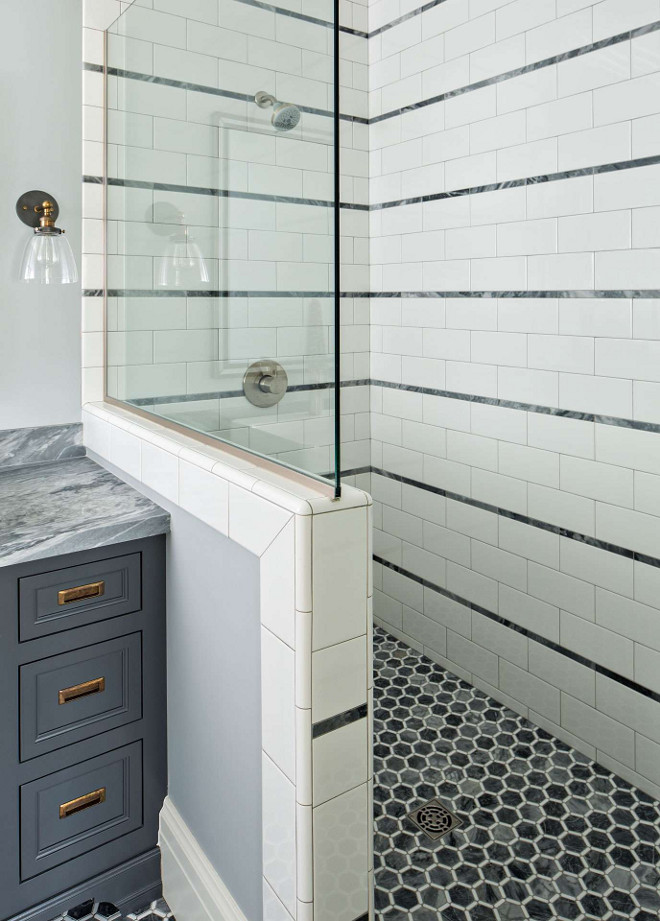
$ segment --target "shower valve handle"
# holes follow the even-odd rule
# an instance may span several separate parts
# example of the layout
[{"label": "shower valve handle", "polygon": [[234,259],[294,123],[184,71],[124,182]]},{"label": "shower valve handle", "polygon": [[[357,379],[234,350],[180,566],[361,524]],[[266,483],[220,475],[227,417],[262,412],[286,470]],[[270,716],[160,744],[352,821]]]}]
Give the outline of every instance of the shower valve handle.
[{"label": "shower valve handle", "polygon": [[287,388],[287,384],[286,379],[279,375],[264,374],[260,379],[258,383],[259,388],[262,392],[275,395],[283,394]]},{"label": "shower valve handle", "polygon": [[251,364],[245,373],[243,381],[243,388],[246,398],[254,405],[261,407],[270,407],[278,403],[286,393],[288,385],[288,377],[284,368],[277,362],[271,359],[262,359]]}]

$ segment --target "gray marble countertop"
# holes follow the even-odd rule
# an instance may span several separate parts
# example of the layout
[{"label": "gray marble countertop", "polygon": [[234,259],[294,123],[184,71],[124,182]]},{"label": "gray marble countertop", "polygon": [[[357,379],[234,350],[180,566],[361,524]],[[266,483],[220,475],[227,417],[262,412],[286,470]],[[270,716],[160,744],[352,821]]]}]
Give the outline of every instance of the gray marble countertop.
[{"label": "gray marble countertop", "polygon": [[168,513],[87,457],[48,463],[18,466],[0,469],[0,567],[147,537],[168,532],[170,519]]}]

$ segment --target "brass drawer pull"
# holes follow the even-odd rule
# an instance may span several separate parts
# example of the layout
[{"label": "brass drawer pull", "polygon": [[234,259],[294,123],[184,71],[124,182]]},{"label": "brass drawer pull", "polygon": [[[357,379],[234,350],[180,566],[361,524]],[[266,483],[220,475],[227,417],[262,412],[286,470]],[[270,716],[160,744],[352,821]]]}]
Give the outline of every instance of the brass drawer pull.
[{"label": "brass drawer pull", "polygon": [[106,798],[106,788],[104,787],[68,802],[59,806],[59,815],[60,819],[64,819],[80,812],[86,809],[104,803]]},{"label": "brass drawer pull", "polygon": [[88,681],[75,686],[63,689],[58,692],[58,703],[61,705],[77,699],[105,691],[105,677],[99,677],[99,678]]},{"label": "brass drawer pull", "polygon": [[85,599],[102,596],[105,590],[105,581],[99,581],[63,590],[58,592],[58,605],[63,605]]}]

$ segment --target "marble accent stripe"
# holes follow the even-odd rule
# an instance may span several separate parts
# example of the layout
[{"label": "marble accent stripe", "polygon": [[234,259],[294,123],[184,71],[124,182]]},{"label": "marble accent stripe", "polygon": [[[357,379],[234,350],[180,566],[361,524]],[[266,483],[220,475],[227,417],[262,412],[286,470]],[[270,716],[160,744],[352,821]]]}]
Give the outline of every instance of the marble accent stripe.
[{"label": "marble accent stripe", "polygon": [[[242,93],[208,85],[191,82],[119,68],[112,66],[106,68],[102,65],[85,63],[82,64],[84,70],[103,73],[105,71],[110,76],[141,82],[156,84],[198,93],[242,101],[254,104],[254,94]],[[312,107],[301,104],[297,106],[301,112],[317,115],[323,117],[334,118],[334,111]],[[360,123],[365,125],[369,123],[369,118],[343,113],[339,114],[341,120]]]},{"label": "marble accent stripe", "polygon": [[[108,288],[106,296],[122,298],[127,297],[167,298],[178,297],[201,298],[302,298],[335,298],[334,292],[322,291],[287,291],[208,289],[166,289],[161,291],[153,289],[120,289]],[[99,296],[98,289],[92,289],[90,296]]]},{"label": "marble accent stripe", "polygon": [[383,210],[408,205],[455,198],[514,188],[527,187],[539,184],[633,169],[660,164],[660,154],[646,157],[593,166],[561,171],[554,173],[521,178],[461,189],[427,194],[410,198],[371,204],[368,210],[373,211]]},{"label": "marble accent stripe", "polygon": [[442,299],[446,298],[467,299],[505,299],[509,298],[540,299],[660,299],[660,289],[580,289],[578,290],[539,290],[463,291],[399,291],[377,292],[347,292],[342,295],[357,298],[365,297],[376,300],[380,299],[399,298]]},{"label": "marble accent stripe", "polygon": [[[131,399],[125,401],[137,407],[162,406],[184,402],[198,402],[206,400],[220,400],[245,396],[243,389],[230,390],[172,395],[153,397],[144,397]],[[286,393],[303,392],[310,392],[335,389],[335,381],[326,381],[303,384],[294,384],[287,387]],[[351,387],[364,385],[362,381],[348,381],[340,383],[342,387]]]},{"label": "marble accent stripe", "polygon": [[[334,21],[323,20],[303,13],[287,9],[263,2],[263,0],[236,0],[244,4],[263,9],[274,12],[274,13],[332,29],[334,28]],[[365,39],[369,37],[367,32],[340,25],[338,31],[361,37]]]},{"label": "marble accent stripe", "polygon": [[273,195],[266,193],[258,193],[210,187],[196,186],[112,177],[108,177],[107,182],[108,186],[142,189],[157,191],[167,191],[186,194],[193,194],[221,198],[232,198],[321,207],[332,208],[334,203],[326,200],[289,196]]},{"label": "marble accent stripe", "polygon": [[445,0],[429,0],[431,1],[403,15],[398,17],[390,22],[376,28],[367,34],[369,39],[377,36],[433,8],[447,1]]},{"label": "marble accent stripe", "polygon": [[567,648],[501,616],[478,604],[467,599],[405,569],[399,565],[374,555],[373,560],[383,566],[461,605],[546,647],[634,691],[647,698],[660,702],[660,694],[597,663]]},{"label": "marble accent stripe", "polygon": [[[389,299],[404,298],[435,299],[453,298],[460,299],[496,299],[500,298],[545,299],[660,299],[660,289],[599,290],[586,289],[582,290],[531,291],[400,291],[396,292],[342,291],[339,296],[343,299]],[[293,296],[286,292],[253,292],[248,296]],[[82,295],[92,297],[102,297],[104,293],[103,289],[85,289]],[[178,296],[176,292],[165,292],[146,290],[147,296]],[[196,296],[206,296],[207,292],[201,291]],[[334,296],[334,294],[324,293],[316,296]],[[233,296],[230,292],[227,296]]]},{"label": "marble accent stripe", "polygon": [[599,424],[645,431],[660,433],[660,424],[581,411],[577,411],[541,405],[439,389],[417,386],[372,379],[368,381],[371,385],[389,389],[394,389],[474,403],[478,403],[547,415],[551,415]]},{"label": "marble accent stripe", "polygon": [[368,705],[365,701],[365,703],[313,724],[312,729],[312,737],[315,739],[359,720],[366,718],[368,713]]},{"label": "marble accent stripe", "polygon": [[[660,20],[651,23],[547,58],[540,61],[522,66],[489,78],[484,79],[390,111],[369,119],[369,124],[380,122],[403,114],[493,85],[578,57],[660,30]],[[414,11],[399,19],[389,26],[381,27],[381,32],[426,10],[423,6],[418,11]],[[428,5],[429,9],[438,4],[436,2]],[[375,33],[370,33],[370,38]]]},{"label": "marble accent stripe", "polygon": [[395,481],[493,514],[591,546],[595,548],[645,564],[655,568],[660,568],[660,559],[547,522],[504,508],[496,506],[426,483],[372,466],[369,472]]},{"label": "marble accent stripe", "polygon": [[[299,204],[318,207],[334,208],[334,202],[326,200],[272,195],[265,193],[254,193],[210,187],[193,186],[113,177],[108,177],[107,184],[111,186],[126,188],[135,188],[156,191],[168,191],[186,194],[194,194],[222,198],[235,198],[289,204]],[[350,210],[359,210],[368,211],[370,207],[366,204],[342,202],[339,207]],[[94,184],[103,184],[103,177],[88,175],[83,175],[82,179],[83,183]]]},{"label": "marble accent stripe", "polygon": [[[371,386],[410,392],[473,403],[495,406],[546,415],[550,415],[593,423],[656,433],[660,433],[660,424],[637,420],[559,408],[452,391],[367,378],[342,381],[341,387]],[[231,396],[241,395],[242,391],[221,391],[207,394],[185,395],[178,397],[168,396],[156,399],[166,402],[179,402],[192,399],[215,399]],[[334,382],[294,385],[290,386],[288,391],[314,389],[321,389],[334,386]],[[261,293],[256,296],[320,296],[309,293]],[[255,292],[220,292],[215,296],[255,296]],[[191,292],[166,292],[170,296],[190,296]],[[214,296],[214,292],[192,292],[193,296]],[[115,292],[111,289],[108,296],[115,296]],[[131,292],[119,296],[131,296]],[[154,398],[143,398],[148,402]],[[141,403],[134,405],[147,405]]]}]

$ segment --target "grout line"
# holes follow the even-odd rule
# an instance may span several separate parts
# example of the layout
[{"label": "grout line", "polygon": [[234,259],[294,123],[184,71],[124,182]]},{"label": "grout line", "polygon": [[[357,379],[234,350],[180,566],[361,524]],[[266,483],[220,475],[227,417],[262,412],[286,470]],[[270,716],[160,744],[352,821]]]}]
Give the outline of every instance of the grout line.
[{"label": "grout line", "polygon": [[660,559],[635,551],[565,528],[506,509],[489,504],[457,493],[372,466],[369,472],[446,498],[532,527],[603,550],[656,568],[660,568]]},{"label": "grout line", "polygon": [[489,78],[448,91],[376,116],[372,116],[367,122],[371,125],[422,108],[493,85],[569,60],[660,30],[660,20],[651,23],[553,56],[540,61],[528,64]]},{"label": "grout line", "polygon": [[364,703],[333,716],[312,724],[312,738],[315,739],[367,717],[368,711],[368,703]]},{"label": "grout line", "polygon": [[441,595],[466,607],[503,626],[507,627],[548,648],[612,680],[645,697],[660,703],[660,694],[645,687],[630,679],[624,677],[601,665],[587,658],[509,620],[436,584],[374,554],[373,561]]},{"label": "grout line", "polygon": [[645,157],[586,167],[582,167],[533,176],[491,183],[483,185],[422,195],[409,198],[377,203],[369,205],[369,212],[416,204],[451,199],[496,191],[500,191],[516,188],[527,188],[546,183],[578,178],[586,178],[602,174],[646,167],[660,164],[660,154]]}]

